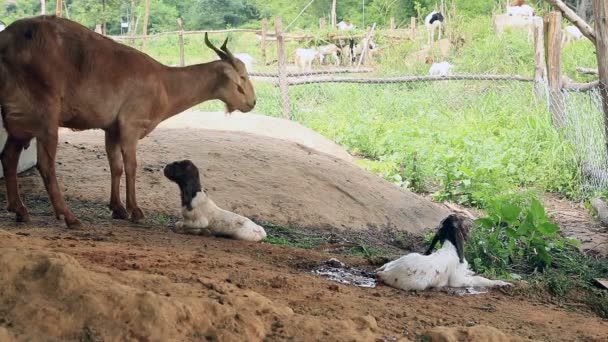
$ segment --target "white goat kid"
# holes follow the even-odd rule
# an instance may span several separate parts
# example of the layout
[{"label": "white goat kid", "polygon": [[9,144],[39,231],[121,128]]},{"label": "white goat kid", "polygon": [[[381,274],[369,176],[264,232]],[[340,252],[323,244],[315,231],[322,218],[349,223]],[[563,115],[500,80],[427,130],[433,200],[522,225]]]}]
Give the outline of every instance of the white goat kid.
[{"label": "white goat kid", "polygon": [[201,186],[198,169],[189,159],[168,164],[164,169],[164,175],[170,180],[178,184],[181,196],[183,220],[176,223],[174,231],[180,233],[198,235],[212,235],[228,237],[233,239],[258,242],[266,238],[266,233],[264,229],[247,218],[232,212],[221,209],[210,199]]},{"label": "white goat kid", "polygon": [[454,66],[448,62],[444,61],[439,63],[434,63],[432,57],[428,56],[427,58],[426,56],[426,64],[430,64],[431,66],[429,70],[429,75],[434,76],[447,76],[451,74],[451,70],[452,70]]},{"label": "white goat kid", "polygon": [[427,30],[428,36],[428,44],[430,44],[434,41],[435,35],[435,30],[438,30],[438,40],[442,40],[442,31],[444,18],[442,14],[438,11],[434,11],[426,16],[425,21],[425,25]]},{"label": "white goat kid", "polygon": [[302,70],[310,70],[312,67],[312,63],[319,54],[317,50],[313,49],[297,48],[295,52],[295,64]]},{"label": "white goat kid", "polygon": [[[456,287],[491,287],[508,286],[512,284],[498,280],[492,280],[477,276],[468,268],[468,264],[464,256],[464,244],[468,235],[468,229],[465,225],[463,218],[453,214],[443,220],[439,229],[433,239],[431,245],[424,255],[417,253],[411,253],[384,265],[376,271],[377,279],[390,286],[405,290],[425,290],[431,288]],[[437,252],[430,254],[437,242],[441,242],[442,246]]]},{"label": "white goat kid", "polygon": [[341,50],[337,45],[333,44],[328,44],[326,45],[318,46],[317,48],[319,61],[322,65],[327,55],[328,56],[333,56],[335,62],[334,62],[336,67],[340,65],[340,60],[339,53],[341,53]]},{"label": "white goat kid", "polygon": [[341,21],[337,24],[338,29],[341,30],[345,31],[346,30],[351,30],[355,29],[355,25],[349,22]]},{"label": "white goat kid", "polygon": [[349,44],[352,46],[351,51],[352,49],[351,56],[351,62],[355,63],[360,57],[364,52],[365,46],[367,46],[366,54],[361,62],[365,62],[365,57],[369,57],[370,60],[373,59],[373,55],[376,51],[378,47],[376,43],[373,41],[373,37],[368,38],[364,37],[360,42],[353,46],[354,42],[352,39]]},{"label": "white goat kid", "polygon": [[573,40],[579,40],[583,38],[584,37],[582,33],[579,28],[575,26],[570,25],[566,27],[565,26],[563,38],[565,44]]},{"label": "white goat kid", "polygon": [[256,62],[255,58],[250,55],[246,53],[235,53],[234,56],[235,57],[240,60],[245,64],[247,72],[250,72],[254,70],[254,63]]},{"label": "white goat kid", "polygon": [[531,6],[527,5],[523,4],[525,5],[517,6],[507,6],[507,15],[512,16],[516,16],[516,15],[532,17],[534,16],[534,10]]}]

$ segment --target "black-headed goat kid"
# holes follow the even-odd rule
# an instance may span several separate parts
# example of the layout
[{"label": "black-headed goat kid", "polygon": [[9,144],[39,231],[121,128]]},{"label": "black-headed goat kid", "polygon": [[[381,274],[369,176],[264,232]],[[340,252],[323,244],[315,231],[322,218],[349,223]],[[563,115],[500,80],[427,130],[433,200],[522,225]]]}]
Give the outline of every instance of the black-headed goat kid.
[{"label": "black-headed goat kid", "polygon": [[234,239],[250,241],[260,241],[266,238],[266,233],[264,229],[247,218],[220,208],[208,196],[201,185],[198,169],[189,159],[168,164],[164,169],[164,175],[170,180],[178,184],[180,188],[183,220],[176,223],[174,231],[180,233],[199,235],[212,235],[229,237]]},{"label": "black-headed goat kid", "polygon": [[[452,214],[447,217],[441,222],[440,227],[433,239],[431,245],[424,255],[417,253],[412,253],[390,262],[377,269],[377,279],[390,286],[405,290],[425,290],[431,288],[456,287],[491,287],[508,286],[512,284],[498,280],[492,280],[477,276],[468,268],[468,264],[464,256],[464,244],[468,237],[468,226],[462,217]],[[442,242],[442,247],[433,254],[433,249],[438,242]]]}]

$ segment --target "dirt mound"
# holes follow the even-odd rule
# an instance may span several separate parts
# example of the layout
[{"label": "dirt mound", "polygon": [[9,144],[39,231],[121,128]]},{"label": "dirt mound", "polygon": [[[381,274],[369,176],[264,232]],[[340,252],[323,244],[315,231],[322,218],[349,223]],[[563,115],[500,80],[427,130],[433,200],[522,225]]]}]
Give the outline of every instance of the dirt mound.
[{"label": "dirt mound", "polygon": [[333,156],[349,162],[353,162],[354,158],[340,146],[316,132],[295,122],[290,120],[249,113],[246,114],[237,112],[228,115],[218,112],[203,112],[190,110],[173,117],[161,123],[158,128],[180,128],[203,129],[234,131],[251,133],[268,137],[286,140],[298,143],[321,152],[329,154]]},{"label": "dirt mound", "polygon": [[436,327],[425,334],[425,337],[431,342],[512,342],[527,341],[519,337],[510,336],[491,326],[479,325],[480,326],[466,327]]},{"label": "dirt mound", "polygon": [[[444,208],[408,191],[399,188],[375,175],[371,174],[352,164],[297,143],[240,132],[179,129],[158,129],[139,144],[138,198],[143,211],[178,215],[180,201],[177,187],[163,176],[162,169],[166,163],[182,159],[191,159],[200,169],[204,185],[215,202],[222,207],[256,220],[314,228],[332,228],[354,230],[390,228],[417,234],[428,228],[434,228],[448,213]],[[101,131],[74,132],[63,132],[61,147],[58,153],[58,174],[68,196],[104,203],[108,201],[110,180]],[[37,192],[42,196],[46,196],[38,175],[31,175],[23,182],[25,187],[36,185],[34,189],[26,187],[25,193]]]},{"label": "dirt mound", "polygon": [[[198,288],[188,284],[173,283],[165,277],[145,274],[137,271],[117,272],[106,269],[94,271],[86,269],[71,256],[41,249],[31,250],[20,247],[0,247],[0,322],[10,322],[7,328],[0,329],[0,339],[7,340],[14,336],[19,340],[46,340],[54,338],[62,340],[147,341],[191,340],[236,341],[253,341],[272,336],[300,340],[327,338],[331,340],[352,340],[352,336],[357,336],[360,341],[376,338],[377,323],[374,318],[363,316],[356,320],[323,320],[294,314],[293,310],[254,292],[240,289],[235,286],[206,279],[199,279]],[[0,232],[3,242],[11,238],[11,234]]]}]

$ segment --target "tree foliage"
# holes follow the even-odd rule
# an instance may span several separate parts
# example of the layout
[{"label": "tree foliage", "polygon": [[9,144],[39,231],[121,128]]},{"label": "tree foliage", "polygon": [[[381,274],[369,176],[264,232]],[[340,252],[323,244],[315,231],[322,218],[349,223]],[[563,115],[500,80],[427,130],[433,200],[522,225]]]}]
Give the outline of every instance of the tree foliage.
[{"label": "tree foliage", "polygon": [[[332,0],[227,0],[151,0],[151,9],[148,32],[157,32],[176,29],[176,18],[182,17],[186,30],[213,29],[247,25],[258,26],[259,19],[281,16],[286,24],[293,22],[292,28],[308,28],[317,27],[319,18],[325,17],[329,23]],[[337,0],[337,19],[350,21],[359,27],[365,27],[374,22],[381,26],[387,25],[392,16],[398,25],[409,25],[409,18],[413,16],[423,17],[441,4],[441,0]],[[121,33],[120,22],[138,22],[138,32],[141,32],[144,10],[145,0],[65,0],[64,15],[91,28],[105,20],[110,34]],[[488,15],[499,8],[499,0],[445,0],[445,11],[465,16]],[[40,0],[9,0],[4,2],[3,13],[0,9],[0,19],[9,23],[19,18],[40,14]],[[590,0],[567,0],[574,7],[584,7]],[[55,9],[55,0],[47,0],[47,13],[53,13]],[[299,17],[298,15],[308,5],[306,9]]]}]

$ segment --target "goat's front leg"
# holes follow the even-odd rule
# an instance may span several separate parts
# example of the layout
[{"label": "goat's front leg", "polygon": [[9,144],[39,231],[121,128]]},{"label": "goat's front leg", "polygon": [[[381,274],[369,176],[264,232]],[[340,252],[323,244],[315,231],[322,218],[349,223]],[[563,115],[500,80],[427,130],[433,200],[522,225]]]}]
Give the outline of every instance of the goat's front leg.
[{"label": "goat's front leg", "polygon": [[7,210],[16,214],[16,222],[28,222],[30,219],[28,211],[21,199],[19,192],[19,188],[17,175],[17,171],[19,159],[24,146],[22,142],[9,135],[6,142],[3,150],[0,156],[1,159],[7,192]]},{"label": "goat's front leg", "polygon": [[135,187],[136,183],[137,159],[136,157],[137,137],[139,135],[133,136],[126,136],[125,134],[121,134],[121,145],[125,171],[126,175],[126,204],[127,210],[131,215],[131,220],[134,222],[138,222],[144,219],[143,211],[138,207],[136,197],[136,191]]},{"label": "goat's front leg", "polygon": [[119,135],[113,131],[106,131],[105,138],[105,143],[107,156],[109,163],[111,175],[111,188],[110,203],[109,207],[112,212],[112,218],[125,220],[128,219],[128,214],[120,198],[120,183],[123,172],[123,163],[119,138]]},{"label": "goat's front leg", "polygon": [[449,287],[492,287],[511,286],[510,283],[498,280],[492,280],[479,276],[473,276],[469,274],[458,277],[454,277],[450,278],[449,283]]},{"label": "goat's front leg", "polygon": [[81,226],[80,222],[67,206],[58,185],[55,169],[55,159],[57,150],[58,138],[58,128],[52,129],[37,137],[37,167],[42,178],[54,209],[57,220],[63,216],[68,228],[76,228]]}]

